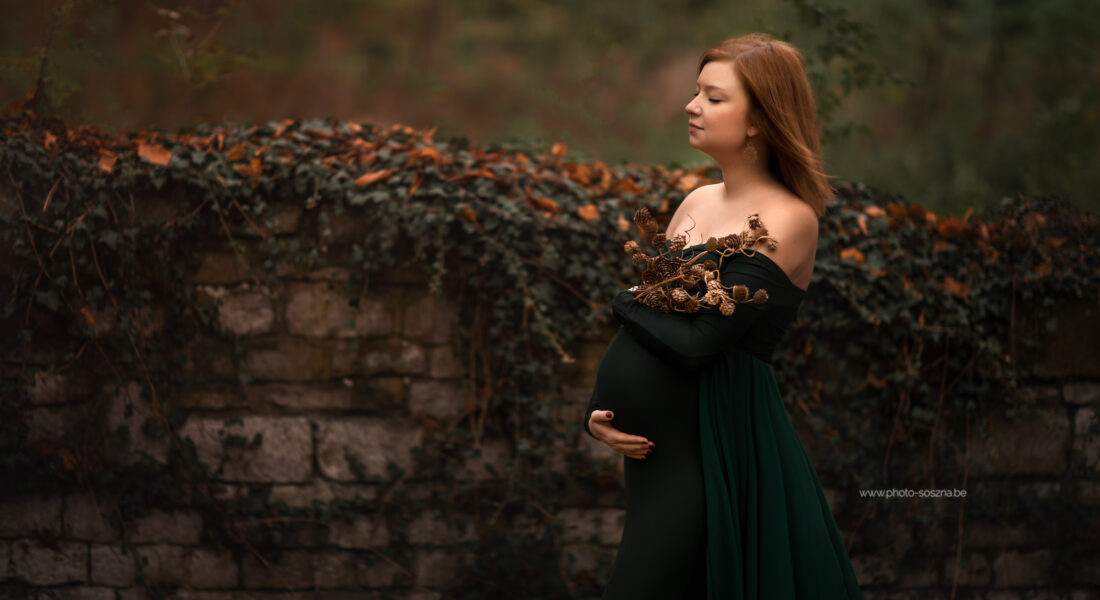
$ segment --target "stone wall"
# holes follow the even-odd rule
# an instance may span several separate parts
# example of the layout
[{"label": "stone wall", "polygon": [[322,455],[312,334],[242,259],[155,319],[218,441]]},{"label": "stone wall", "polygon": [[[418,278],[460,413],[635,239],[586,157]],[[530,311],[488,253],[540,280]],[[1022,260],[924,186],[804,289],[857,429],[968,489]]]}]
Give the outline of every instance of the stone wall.
[{"label": "stone wall", "polygon": [[[380,487],[370,478],[386,475],[388,462],[407,467],[428,426],[459,415],[468,405],[461,358],[454,350],[455,317],[426,290],[426,278],[397,270],[373,279],[356,309],[328,283],[348,276],[338,267],[311,273],[289,265],[282,269],[286,285],[274,290],[257,289],[227,246],[205,250],[202,267],[191,279],[203,300],[216,303],[219,326],[240,336],[245,351],[238,364],[226,344],[209,343],[181,349],[181,368],[194,377],[195,386],[177,402],[193,411],[181,433],[195,441],[201,460],[213,466],[225,461],[218,477],[230,483],[228,494],[240,494],[248,483],[272,483],[272,498],[296,507],[334,498],[376,498]],[[82,490],[32,497],[13,491],[18,482],[7,482],[0,517],[0,597],[136,599],[151,597],[155,587],[182,588],[167,597],[207,600],[230,598],[437,598],[469,558],[452,552],[448,545],[471,539],[472,530],[456,531],[431,512],[420,515],[409,525],[408,540],[417,546],[411,564],[378,560],[391,540],[384,523],[365,514],[355,522],[312,530],[271,564],[258,555],[224,550],[200,538],[202,515],[191,511],[159,512],[116,525],[104,517],[117,498],[96,497]],[[1068,484],[1091,506],[1100,507],[1099,447],[1090,448],[1091,480],[1062,481],[1073,448],[1096,417],[1100,380],[1096,349],[1096,303],[1068,308],[1055,344],[1042,357],[1041,379],[1028,387],[1042,418],[1021,424],[997,423],[992,441],[972,448],[973,461],[989,465],[989,472],[972,472],[968,492],[977,496],[995,488],[1045,496]],[[1073,588],[1082,599],[1100,584],[1100,553],[1093,553],[1061,582],[1046,581],[1051,552],[1044,530],[984,520],[982,515],[966,515],[959,586],[969,591],[991,590],[998,599],[1054,597],[1029,595],[1054,583]],[[145,437],[140,426],[149,413],[139,380],[117,390],[71,375],[41,374],[33,391],[30,417],[35,440],[66,434],[94,404],[105,403],[108,427],[131,426],[131,447],[163,460],[169,448],[162,439]],[[567,549],[577,558],[568,575],[610,564],[622,532],[623,498],[620,485],[609,481],[586,500],[564,510]],[[601,355],[614,330],[609,325],[573,343],[574,364],[559,366],[561,389],[553,391],[569,399],[565,420],[579,424]],[[952,584],[955,562],[930,561],[920,577],[875,572],[863,556],[853,555],[867,598],[907,598],[906,591]],[[484,463],[503,465],[509,449],[504,442],[488,440],[482,458],[468,460],[459,479],[482,477]],[[580,431],[575,444],[621,471],[621,458]],[[263,434],[259,448],[234,448],[224,457],[223,439],[232,434],[250,438]],[[835,513],[869,500],[827,489]],[[293,210],[279,217],[281,232],[295,232],[302,214]],[[947,550],[955,548],[952,530],[934,543]],[[959,503],[946,499],[936,504],[951,518]],[[428,495],[431,481],[410,483],[414,493]],[[901,529],[897,541],[901,552],[914,541]],[[98,314],[97,327],[110,328],[112,315]],[[156,335],[159,324],[154,310],[147,335]],[[248,385],[238,385],[238,373],[248,373]]]}]

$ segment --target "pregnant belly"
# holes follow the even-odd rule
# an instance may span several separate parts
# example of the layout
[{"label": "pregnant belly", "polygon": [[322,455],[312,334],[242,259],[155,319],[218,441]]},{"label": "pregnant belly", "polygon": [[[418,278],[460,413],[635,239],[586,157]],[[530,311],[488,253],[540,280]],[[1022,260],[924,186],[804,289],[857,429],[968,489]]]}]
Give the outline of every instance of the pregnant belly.
[{"label": "pregnant belly", "polygon": [[610,342],[600,362],[596,377],[595,390],[602,409],[614,411],[613,426],[626,433],[644,436],[657,443],[674,431],[689,434],[697,430],[698,374],[669,365],[642,345],[626,329],[620,329]]}]

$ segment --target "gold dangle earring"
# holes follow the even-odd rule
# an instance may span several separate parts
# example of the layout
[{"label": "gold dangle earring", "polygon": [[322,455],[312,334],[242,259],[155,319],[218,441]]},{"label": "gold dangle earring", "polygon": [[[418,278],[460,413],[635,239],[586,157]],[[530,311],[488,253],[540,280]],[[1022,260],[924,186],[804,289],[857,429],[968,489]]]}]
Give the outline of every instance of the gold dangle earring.
[{"label": "gold dangle earring", "polygon": [[743,153],[744,158],[750,165],[755,164],[758,157],[758,152],[750,137],[745,146]]}]

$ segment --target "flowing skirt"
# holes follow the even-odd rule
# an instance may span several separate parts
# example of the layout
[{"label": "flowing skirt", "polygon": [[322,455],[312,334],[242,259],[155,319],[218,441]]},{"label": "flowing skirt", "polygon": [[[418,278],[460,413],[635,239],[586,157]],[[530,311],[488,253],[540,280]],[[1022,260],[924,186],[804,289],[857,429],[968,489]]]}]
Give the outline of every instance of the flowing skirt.
[{"label": "flowing skirt", "polygon": [[734,348],[700,371],[699,404],[699,426],[706,506],[706,600],[862,599],[862,595],[842,539],[816,473],[784,407],[771,364]]}]

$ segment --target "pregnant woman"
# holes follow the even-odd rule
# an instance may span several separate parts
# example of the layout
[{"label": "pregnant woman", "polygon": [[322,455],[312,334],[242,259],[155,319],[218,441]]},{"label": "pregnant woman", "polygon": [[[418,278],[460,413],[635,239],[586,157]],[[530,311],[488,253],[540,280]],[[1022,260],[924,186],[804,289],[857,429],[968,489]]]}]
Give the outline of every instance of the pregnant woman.
[{"label": "pregnant woman", "polygon": [[[631,290],[623,290],[613,298],[612,311],[621,326],[602,358],[584,423],[587,433],[623,454],[627,502],[625,529],[603,599],[862,599],[850,560],[816,474],[784,408],[771,364],[773,353],[806,294],[813,268],[820,217],[831,188],[821,167],[813,101],[799,50],[769,35],[751,34],[725,41],[702,55],[695,93],[687,106],[690,145],[712,156],[722,168],[722,182],[691,191],[676,210],[665,233],[670,240],[681,233],[690,242],[675,255],[687,259],[704,252],[719,265],[721,283],[767,290],[767,302],[738,304],[728,317],[709,306],[695,313],[664,312],[635,301]],[[750,216],[756,214],[778,244],[773,250],[760,243],[754,251],[722,257],[707,248],[706,240],[740,232]]]}]

